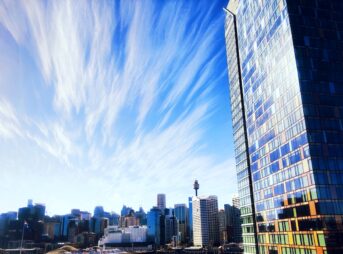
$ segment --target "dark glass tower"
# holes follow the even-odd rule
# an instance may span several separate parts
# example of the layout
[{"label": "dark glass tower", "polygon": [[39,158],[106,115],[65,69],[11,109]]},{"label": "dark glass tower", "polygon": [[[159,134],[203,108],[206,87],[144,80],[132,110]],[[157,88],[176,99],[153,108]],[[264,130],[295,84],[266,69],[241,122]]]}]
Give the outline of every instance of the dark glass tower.
[{"label": "dark glass tower", "polygon": [[225,23],[230,86],[231,105],[234,137],[237,175],[240,199],[244,248],[245,253],[277,253],[288,254],[343,253],[343,84],[343,0],[230,0]]},{"label": "dark glass tower", "polygon": [[[161,211],[159,208],[155,207],[154,207],[148,212],[147,216],[147,220],[148,234],[147,232],[148,241],[149,243],[153,243],[157,245],[158,247],[161,243],[161,233],[166,229],[164,228],[162,229],[165,225],[161,225],[161,217],[162,217],[164,221],[164,215],[163,217]],[[163,236],[164,238],[164,233]]]}]

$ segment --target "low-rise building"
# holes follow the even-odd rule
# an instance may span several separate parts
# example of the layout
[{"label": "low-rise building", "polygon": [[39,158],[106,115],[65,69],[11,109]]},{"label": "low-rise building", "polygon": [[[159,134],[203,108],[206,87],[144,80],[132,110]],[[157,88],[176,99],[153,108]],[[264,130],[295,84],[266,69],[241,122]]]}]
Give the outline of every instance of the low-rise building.
[{"label": "low-rise building", "polygon": [[117,226],[109,226],[105,229],[105,233],[103,237],[99,240],[98,244],[99,246],[103,246],[109,244],[115,244],[136,243],[143,243],[147,242],[147,227],[145,226],[132,226],[124,228],[120,228]]}]

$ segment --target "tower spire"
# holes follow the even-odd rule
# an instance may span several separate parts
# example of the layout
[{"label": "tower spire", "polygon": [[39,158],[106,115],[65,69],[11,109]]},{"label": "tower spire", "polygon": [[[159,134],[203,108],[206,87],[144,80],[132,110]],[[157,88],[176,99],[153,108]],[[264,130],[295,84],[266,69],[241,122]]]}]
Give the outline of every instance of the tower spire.
[{"label": "tower spire", "polygon": [[195,191],[195,195],[197,196],[198,195],[197,191],[198,193],[199,185],[198,180],[195,180],[193,186],[193,187]]}]

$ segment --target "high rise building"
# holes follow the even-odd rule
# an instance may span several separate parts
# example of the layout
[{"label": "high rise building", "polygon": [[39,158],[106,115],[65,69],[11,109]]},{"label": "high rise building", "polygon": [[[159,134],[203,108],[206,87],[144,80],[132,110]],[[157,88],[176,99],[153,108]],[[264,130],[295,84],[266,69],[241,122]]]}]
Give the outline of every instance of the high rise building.
[{"label": "high rise building", "polygon": [[220,241],[221,245],[222,245],[228,242],[228,225],[226,215],[224,210],[222,208],[220,211],[219,209],[218,215],[219,233]]},{"label": "high rise building", "polygon": [[17,220],[17,212],[6,212],[8,213],[4,213],[0,214],[0,248],[4,248],[7,247],[7,243],[9,238],[9,234],[10,224]]},{"label": "high rise building", "polygon": [[114,225],[119,225],[119,223],[120,215],[115,213],[116,212],[112,212],[109,218],[109,225],[113,226]]},{"label": "high rise building", "polygon": [[242,229],[240,213],[240,209],[236,207],[233,205],[225,204],[224,206],[225,216],[227,224],[227,238],[228,242],[241,243],[242,243]]},{"label": "high rise building", "polygon": [[169,244],[174,240],[172,239],[178,238],[179,227],[178,226],[178,222],[175,216],[166,215],[164,216],[165,222],[165,244]]},{"label": "high rise building", "polygon": [[93,216],[91,219],[90,224],[91,231],[95,233],[96,235],[96,239],[99,239],[104,233],[105,228],[109,225],[109,219],[106,217],[97,217]]},{"label": "high rise building", "polygon": [[165,208],[162,212],[164,215],[173,216],[174,214],[174,208]]},{"label": "high rise building", "polygon": [[133,226],[139,226],[140,221],[139,220],[135,215],[134,211],[132,209],[129,214],[125,216],[121,216],[119,220],[119,227],[123,228]]},{"label": "high rise building", "polygon": [[71,221],[75,219],[75,216],[74,216],[70,214],[62,216],[61,221],[61,230],[60,228],[62,240],[67,240],[68,234],[68,226],[70,222]]},{"label": "high rise building", "polygon": [[139,221],[139,225],[147,225],[147,216],[143,208],[141,207],[140,206],[139,211],[136,211],[134,215]]},{"label": "high rise building", "polygon": [[36,203],[35,205],[32,204],[32,200],[29,200],[28,205],[27,207],[19,208],[18,213],[18,220],[20,221],[20,225],[26,223],[28,228],[25,233],[24,238],[27,240],[31,240],[38,241],[41,239],[43,231],[43,221],[45,214],[45,205]]},{"label": "high rise building", "polygon": [[233,206],[239,209],[240,207],[240,200],[239,196],[236,195],[232,197],[232,206]]},{"label": "high rise building", "polygon": [[71,215],[72,215],[79,218],[81,217],[81,210],[79,209],[72,209],[71,211]]},{"label": "high rise building", "polygon": [[157,206],[160,210],[164,212],[164,210],[166,207],[166,195],[164,194],[158,194],[157,197]]},{"label": "high rise building", "polygon": [[214,246],[219,244],[219,236],[218,213],[218,202],[216,196],[207,196],[209,197],[194,196],[192,200],[193,222],[193,244],[196,246]]},{"label": "high rise building", "polygon": [[188,210],[188,232],[187,241],[188,243],[192,243],[193,239],[193,216],[192,201],[192,197],[189,197],[188,200],[189,209]]},{"label": "high rise building", "polygon": [[[94,210],[94,217],[104,217],[104,208],[101,206],[96,206]],[[72,213],[73,215],[73,211],[72,209]],[[76,210],[75,208],[74,210]]]},{"label": "high rise building", "polygon": [[161,241],[161,211],[159,208],[155,207],[153,207],[147,214],[147,225],[148,229],[147,233],[148,237],[148,241],[157,245],[160,245]]},{"label": "high rise building", "polygon": [[6,233],[9,221],[12,220],[16,220],[17,218],[17,212],[6,212],[8,213],[4,213],[0,214],[0,236],[2,236]]},{"label": "high rise building", "polygon": [[48,239],[53,240],[55,240],[59,238],[61,234],[61,218],[58,216],[54,216],[56,217],[46,217],[44,220],[44,234],[48,236]]},{"label": "high rise building", "polygon": [[343,230],[342,226],[343,204],[343,30],[343,1],[337,0],[264,0],[231,0],[227,6],[225,28],[234,140],[243,234],[244,253],[343,253]]},{"label": "high rise building", "polygon": [[225,212],[226,214],[229,227],[230,227],[229,234],[230,241],[237,243],[242,243],[243,239],[242,238],[242,224],[240,208],[240,199],[238,195],[234,195],[232,198],[232,206],[227,204],[228,205],[224,205]]},{"label": "high rise building", "polygon": [[183,243],[185,243],[187,239],[188,218],[188,209],[186,205],[187,204],[175,204],[174,208],[174,212],[176,219],[177,217],[179,231],[180,233],[180,241]]},{"label": "high rise building", "polygon": [[90,213],[86,211],[80,211],[80,220],[88,220],[88,222],[91,218],[91,213]]},{"label": "high rise building", "polygon": [[134,212],[134,210],[130,207],[125,206],[127,205],[123,205],[121,212],[121,216],[124,217],[128,215],[132,212]]}]

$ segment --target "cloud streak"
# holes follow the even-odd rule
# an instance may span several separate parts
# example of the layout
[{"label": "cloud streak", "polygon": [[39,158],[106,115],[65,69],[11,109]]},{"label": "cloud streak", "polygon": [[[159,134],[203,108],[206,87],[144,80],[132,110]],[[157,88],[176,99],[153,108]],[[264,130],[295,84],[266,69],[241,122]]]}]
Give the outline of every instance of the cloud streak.
[{"label": "cloud streak", "polygon": [[[52,112],[47,119],[33,115],[27,110],[19,107],[16,113],[9,97],[0,100],[0,139],[23,139],[36,145],[75,174],[81,174],[95,185],[101,184],[116,197],[120,197],[118,190],[128,189],[132,197],[135,184],[139,184],[144,192],[169,192],[181,199],[181,194],[167,187],[174,178],[173,185],[182,192],[193,179],[198,178],[208,183],[214,191],[223,191],[215,183],[207,181],[217,181],[207,173],[227,175],[232,167],[232,158],[220,158],[208,150],[206,139],[208,135],[207,123],[215,115],[218,97],[214,92],[222,81],[225,68],[225,49],[218,41],[218,36],[223,36],[223,16],[216,13],[220,7],[217,3],[190,1],[133,1],[99,2],[78,1],[20,1],[14,6],[13,1],[0,2],[0,25],[7,33],[9,44],[12,39],[16,47],[28,52],[28,58],[35,63],[38,71],[34,74],[44,80],[39,84],[41,97],[45,96],[44,91],[50,91],[47,111]],[[138,194],[132,201],[137,205],[143,198]],[[6,61],[7,57],[0,57],[0,62]],[[29,105],[31,98],[24,98]],[[13,83],[20,82],[14,76]]]}]

